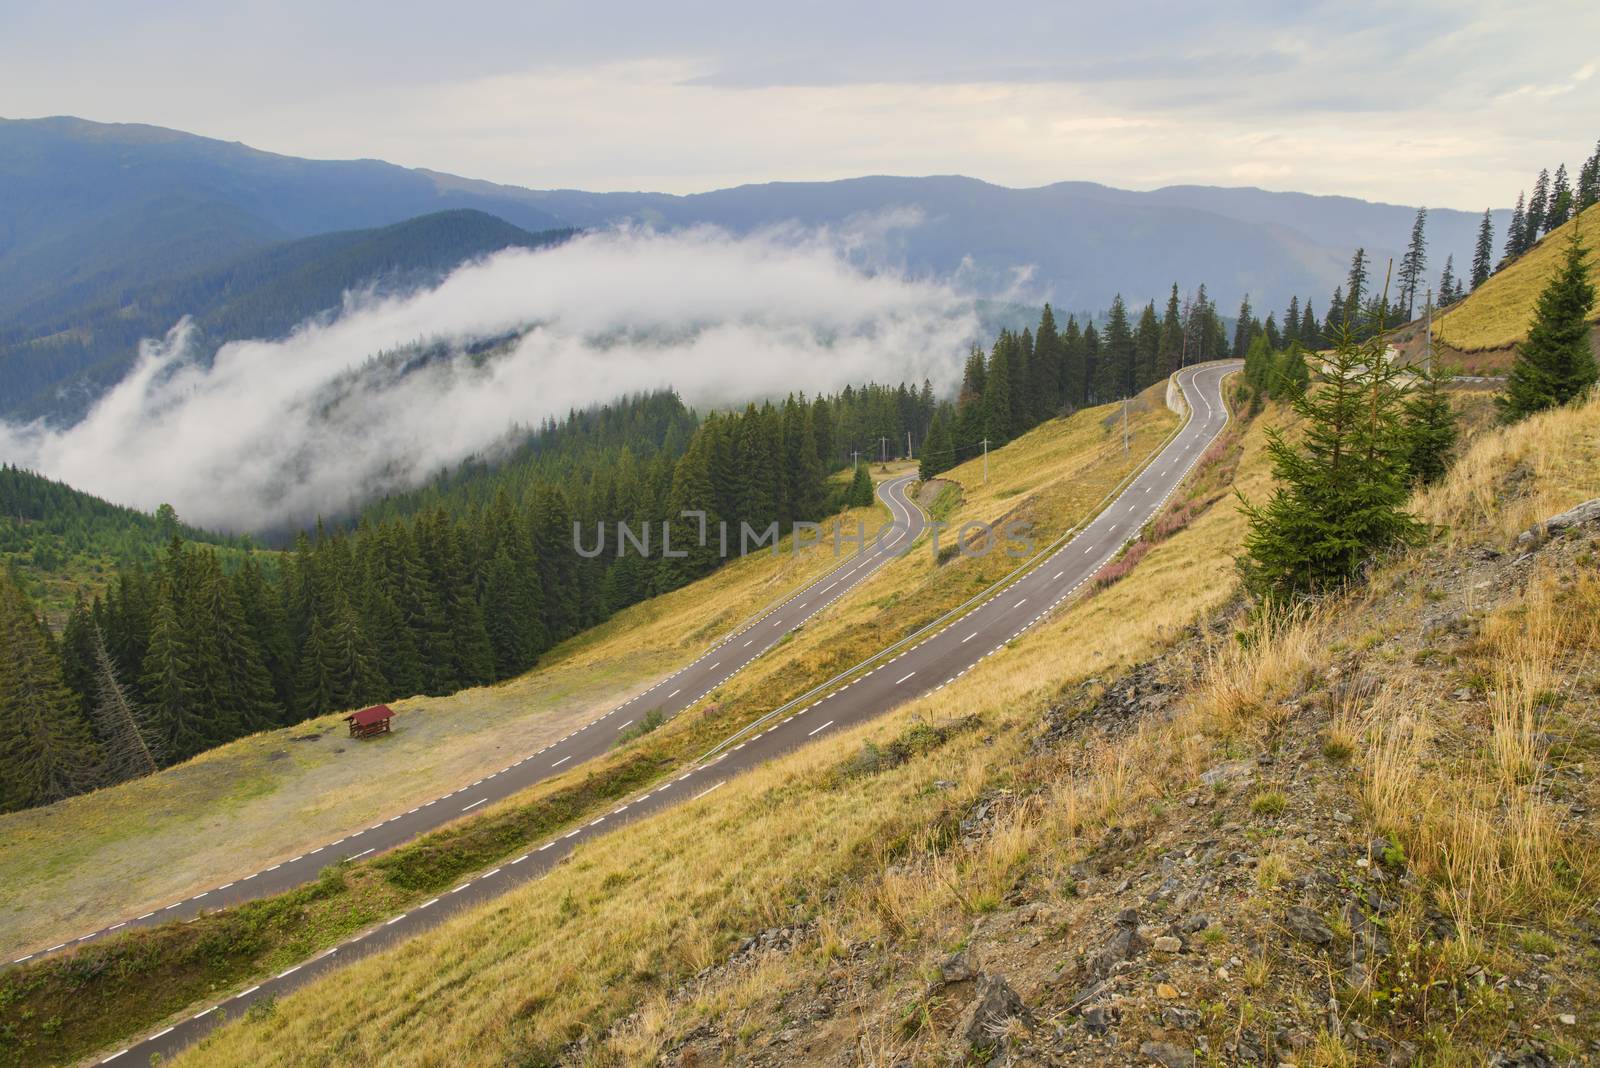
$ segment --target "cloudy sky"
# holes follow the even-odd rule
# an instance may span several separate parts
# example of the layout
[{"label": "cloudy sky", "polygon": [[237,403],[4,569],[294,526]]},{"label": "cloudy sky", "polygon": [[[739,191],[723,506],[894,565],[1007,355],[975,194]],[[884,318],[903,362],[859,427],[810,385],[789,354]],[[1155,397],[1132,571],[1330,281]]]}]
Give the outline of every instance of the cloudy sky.
[{"label": "cloudy sky", "polygon": [[1600,6],[1589,1],[1295,2],[977,4],[939,0],[765,4],[721,0],[601,2],[190,2],[151,0],[135,5],[0,1],[0,116],[72,114],[97,120],[153,122],[300,156],[377,158],[527,186],[687,192],[769,179],[825,179],[869,173],[962,173],[1013,186],[1083,178],[1135,189],[1174,183],[1242,184],[1472,209],[1504,204],[1540,165],[1586,157],[1600,132]]}]

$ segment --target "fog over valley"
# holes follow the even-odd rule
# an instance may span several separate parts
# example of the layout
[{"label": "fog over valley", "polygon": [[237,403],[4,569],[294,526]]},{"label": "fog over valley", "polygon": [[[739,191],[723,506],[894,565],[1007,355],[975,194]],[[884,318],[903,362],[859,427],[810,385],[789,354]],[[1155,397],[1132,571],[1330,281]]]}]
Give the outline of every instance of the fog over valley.
[{"label": "fog over valley", "polygon": [[307,321],[282,340],[230,341],[207,363],[188,321],[143,344],[136,366],[73,427],[0,422],[0,456],[111,500],[148,509],[168,501],[189,521],[226,531],[262,530],[342,512],[377,493],[414,484],[442,468],[503,443],[511,429],[627,393],[670,385],[701,409],[799,390],[832,390],[850,383],[930,379],[941,392],[952,387],[968,348],[982,333],[973,301],[951,282],[917,278],[874,262],[873,245],[903,218],[846,229],[773,228],[740,238],[707,226],[663,234],[641,229],[608,229],[544,250],[509,249],[458,269],[437,286],[402,298],[347,292],[341,313]]}]

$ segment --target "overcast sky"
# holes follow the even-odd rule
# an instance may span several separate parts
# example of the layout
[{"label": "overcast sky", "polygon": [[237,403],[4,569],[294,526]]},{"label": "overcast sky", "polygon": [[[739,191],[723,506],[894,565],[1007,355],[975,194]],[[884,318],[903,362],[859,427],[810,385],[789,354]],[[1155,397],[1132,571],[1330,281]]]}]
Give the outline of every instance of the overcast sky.
[{"label": "overcast sky", "polygon": [[0,1],[0,116],[66,115],[169,126],[298,156],[375,158],[534,187],[690,192],[756,181],[957,172],[1016,187],[1079,178],[1139,189],[1177,183],[1249,185],[1471,209],[1507,205],[1540,166],[1579,165],[1600,135],[1600,6],[1590,0],[1409,2],[1028,3],[702,0],[602,2],[190,2],[147,0],[136,4]]}]

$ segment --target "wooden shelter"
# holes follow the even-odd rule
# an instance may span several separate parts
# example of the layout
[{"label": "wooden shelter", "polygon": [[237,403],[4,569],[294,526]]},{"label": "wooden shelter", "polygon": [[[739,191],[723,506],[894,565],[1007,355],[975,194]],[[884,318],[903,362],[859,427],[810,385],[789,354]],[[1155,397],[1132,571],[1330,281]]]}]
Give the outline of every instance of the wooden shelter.
[{"label": "wooden shelter", "polygon": [[350,737],[366,738],[390,732],[393,712],[389,706],[381,704],[362,709],[344,718],[349,723]]}]

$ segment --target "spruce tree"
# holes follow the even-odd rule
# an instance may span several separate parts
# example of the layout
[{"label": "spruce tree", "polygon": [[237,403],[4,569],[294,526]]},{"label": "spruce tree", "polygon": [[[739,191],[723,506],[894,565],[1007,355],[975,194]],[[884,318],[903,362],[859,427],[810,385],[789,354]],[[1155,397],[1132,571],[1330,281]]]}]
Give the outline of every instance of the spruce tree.
[{"label": "spruce tree", "polygon": [[1310,369],[1305,359],[1304,348],[1297,342],[1293,342],[1273,363],[1272,378],[1269,384],[1270,395],[1275,399],[1291,399],[1308,389],[1310,381]]},{"label": "spruce tree", "polygon": [[1320,334],[1323,345],[1331,345],[1346,324],[1346,305],[1342,287],[1336,286],[1330,301]]},{"label": "spruce tree", "polygon": [[954,447],[945,413],[942,409],[935,412],[928,436],[924,444],[919,470],[919,478],[927,480],[955,466]]},{"label": "spruce tree", "polygon": [[1009,441],[1014,431],[1011,421],[1012,401],[1011,347],[1008,332],[1002,331],[992,348],[988,365],[984,397],[984,413],[983,430],[991,445]]},{"label": "spruce tree", "polygon": [[1104,403],[1132,395],[1134,391],[1135,353],[1134,339],[1125,304],[1121,295],[1117,293],[1111,306],[1102,348],[1102,358],[1096,370],[1095,397],[1097,403]]},{"label": "spruce tree", "polygon": [[[716,565],[720,542],[717,533],[721,522],[728,521],[730,529],[730,552],[738,552],[738,522],[731,515],[721,513],[717,507],[715,490],[711,480],[711,456],[714,446],[711,433],[704,428],[692,438],[688,449],[675,466],[669,502],[670,529],[675,533],[669,550],[675,555],[662,557],[661,567],[669,586],[675,586],[706,573]],[[706,512],[707,538],[702,546],[693,520],[677,519],[683,512]]]},{"label": "spruce tree", "polygon": [[100,778],[100,755],[73,693],[66,687],[48,632],[13,575],[0,570],[0,812],[54,802],[95,784]]},{"label": "spruce tree", "polygon": [[1322,329],[1315,316],[1311,301],[1309,297],[1305,305],[1299,331],[1299,339],[1302,344],[1308,347],[1317,348],[1322,344]]},{"label": "spruce tree", "polygon": [[1268,391],[1273,363],[1273,352],[1264,333],[1256,336],[1245,353],[1243,373],[1246,380],[1256,391],[1264,393]]},{"label": "spruce tree", "polygon": [[1353,255],[1346,282],[1344,298],[1344,312],[1341,318],[1343,323],[1353,323],[1363,308],[1366,295],[1369,272],[1368,262],[1364,247],[1359,247]]},{"label": "spruce tree", "polygon": [[1233,358],[1245,358],[1254,336],[1252,331],[1253,313],[1247,293],[1242,300],[1237,316],[1231,352]]},{"label": "spruce tree", "polygon": [[1301,341],[1301,316],[1298,295],[1292,295],[1285,317],[1283,333],[1283,339],[1286,344]]},{"label": "spruce tree", "polygon": [[1417,383],[1408,393],[1404,401],[1403,431],[1406,444],[1406,463],[1412,479],[1424,485],[1435,483],[1446,472],[1449,457],[1458,437],[1456,416],[1444,389],[1454,375],[1449,368],[1441,367],[1435,360],[1429,367],[1412,369]]},{"label": "spruce tree", "polygon": [[231,583],[225,578],[214,550],[193,550],[189,612],[193,628],[189,645],[193,651],[192,683],[198,703],[213,710],[210,731],[219,744],[243,732],[261,731],[277,725],[284,716],[274,697],[271,679],[263,663],[261,651],[249,629]]},{"label": "spruce tree", "polygon": [[1131,392],[1136,393],[1164,377],[1158,371],[1161,327],[1156,315],[1154,303],[1150,300],[1141,314],[1135,336],[1135,364]]},{"label": "spruce tree", "polygon": [[1060,375],[1063,357],[1061,337],[1051,306],[1048,302],[1044,306],[1034,339],[1034,358],[1030,366],[1030,388],[1034,395],[1034,418],[1037,423],[1054,417],[1061,408]]},{"label": "spruce tree", "polygon": [[1165,378],[1178,370],[1182,364],[1184,335],[1177,284],[1173,283],[1162,319],[1157,365],[1158,378]]},{"label": "spruce tree", "polygon": [[1374,553],[1415,540],[1422,528],[1404,509],[1409,490],[1406,441],[1401,423],[1403,394],[1398,372],[1385,357],[1382,330],[1360,343],[1347,328],[1339,333],[1322,369],[1323,384],[1296,397],[1291,403],[1306,425],[1303,437],[1292,443],[1278,427],[1267,430],[1267,450],[1277,484],[1266,502],[1258,506],[1240,497],[1249,526],[1240,567],[1250,589],[1268,602],[1283,602],[1354,579]]},{"label": "spruce tree", "polygon": [[1596,380],[1596,365],[1590,342],[1588,315],[1595,301],[1595,289],[1589,280],[1586,254],[1576,225],[1568,240],[1563,263],[1540,294],[1527,341],[1520,346],[1509,374],[1506,390],[1496,398],[1502,419],[1510,423],[1538,411],[1567,403],[1582,395]]},{"label": "spruce tree", "polygon": [[1548,169],[1541,169],[1535,183],[1528,204],[1523,245],[1524,251],[1536,244],[1541,236],[1548,229],[1545,225],[1549,208],[1550,186],[1550,177]]},{"label": "spruce tree", "polygon": [[871,507],[875,498],[874,487],[868,471],[869,464],[863,463],[857,465],[851,482],[848,487],[845,498],[845,506],[851,508]]},{"label": "spruce tree", "polygon": [[1501,259],[1495,269],[1501,269],[1521,255],[1526,249],[1527,219],[1524,206],[1524,195],[1520,190],[1507,231],[1506,242]]},{"label": "spruce tree", "polygon": [[1083,377],[1082,384],[1083,394],[1079,402],[1083,408],[1099,402],[1092,397],[1092,384],[1097,380],[1102,357],[1100,336],[1093,323],[1089,322],[1085,328],[1081,345]]},{"label": "spruce tree", "polygon": [[[1088,347],[1086,339],[1075,317],[1070,315],[1063,334],[1062,345],[1063,363],[1060,377],[1062,385],[1062,407],[1069,411],[1076,410],[1086,405],[1088,382]],[[968,444],[975,439],[969,438],[962,444]]]},{"label": "spruce tree", "polygon": [[1471,275],[1471,286],[1474,291],[1487,280],[1493,270],[1493,226],[1491,209],[1486,209],[1481,221],[1475,247]]},{"label": "spruce tree", "polygon": [[1571,217],[1572,207],[1572,193],[1566,168],[1564,164],[1559,165],[1553,178],[1543,231],[1548,233],[1565,223]]},{"label": "spruce tree", "polygon": [[1459,298],[1458,286],[1453,267],[1453,254],[1447,256],[1444,268],[1440,278],[1438,304],[1442,306],[1447,306]]},{"label": "spruce tree", "polygon": [[1400,304],[1404,306],[1406,322],[1414,317],[1415,299],[1426,270],[1425,228],[1427,211],[1424,206],[1417,210],[1406,252],[1402,258],[1398,274]]},{"label": "spruce tree", "polygon": [[962,382],[957,398],[956,435],[962,442],[975,441],[984,436],[984,394],[987,376],[986,360],[982,350],[973,345],[965,362]]},{"label": "spruce tree", "polygon": [[1589,157],[1580,170],[1575,196],[1575,214],[1580,213],[1600,201],[1600,143],[1598,143],[1595,152]]},{"label": "spruce tree", "polygon": [[164,759],[172,763],[182,762],[214,745],[218,739],[206,710],[198,706],[192,684],[193,653],[181,624],[172,592],[164,583],[158,594],[153,615],[149,648],[144,659],[141,689]]}]

